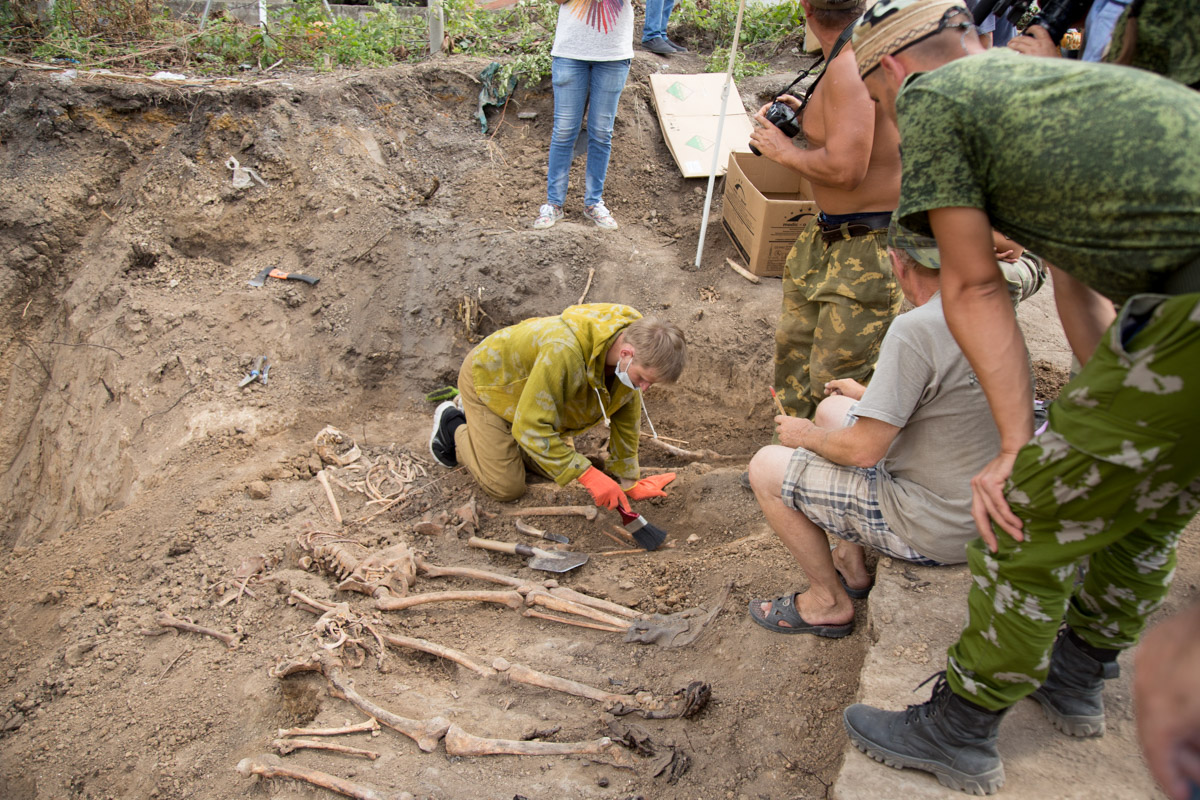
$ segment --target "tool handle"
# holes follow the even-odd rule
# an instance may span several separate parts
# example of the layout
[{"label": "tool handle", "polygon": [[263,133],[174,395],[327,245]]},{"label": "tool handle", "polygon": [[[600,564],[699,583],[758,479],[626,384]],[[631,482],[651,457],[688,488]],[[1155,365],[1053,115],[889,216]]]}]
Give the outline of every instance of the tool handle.
[{"label": "tool handle", "polygon": [[468,545],[472,547],[511,554],[529,556],[535,554],[535,549],[522,544],[495,541],[472,536],[468,541]]},{"label": "tool handle", "polygon": [[303,281],[311,285],[315,285],[319,282],[320,278],[310,276],[298,273],[288,273],[286,278],[290,280],[298,280]]}]

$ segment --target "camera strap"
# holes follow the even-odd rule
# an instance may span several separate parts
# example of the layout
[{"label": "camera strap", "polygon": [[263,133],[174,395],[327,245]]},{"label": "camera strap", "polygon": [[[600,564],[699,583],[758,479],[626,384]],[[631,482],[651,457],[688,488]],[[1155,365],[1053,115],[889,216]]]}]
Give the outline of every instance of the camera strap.
[{"label": "camera strap", "polygon": [[[801,73],[781,92],[777,96],[786,94],[795,86],[806,78],[816,69],[832,61],[840,52],[850,39],[858,20],[856,19],[847,25],[836,41],[827,59],[823,56],[812,65]],[[803,96],[799,98],[801,110],[805,108],[811,96],[825,73],[823,68],[813,82],[805,91]]]}]

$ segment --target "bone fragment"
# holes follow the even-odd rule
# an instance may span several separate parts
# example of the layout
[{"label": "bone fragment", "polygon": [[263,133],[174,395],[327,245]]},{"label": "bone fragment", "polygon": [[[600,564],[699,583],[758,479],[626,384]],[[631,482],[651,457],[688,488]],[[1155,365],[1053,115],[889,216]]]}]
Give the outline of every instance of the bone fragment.
[{"label": "bone fragment", "polygon": [[580,621],[543,613],[531,608],[527,608],[523,613],[523,616],[527,617],[543,619],[558,622],[573,626],[618,633],[626,632],[626,628],[615,627],[589,622]]},{"label": "bone fragment", "polygon": [[210,636],[218,639],[225,643],[230,649],[236,648],[241,637],[240,633],[227,634],[216,630],[177,619],[166,613],[162,613],[157,616],[155,621],[159,626],[173,628],[185,632],[195,633]]},{"label": "bone fragment", "polygon": [[475,579],[506,585],[516,588],[528,586],[530,581],[472,568],[450,567],[443,567],[428,563],[418,556],[417,561],[417,566],[420,573],[429,577],[455,577]]},{"label": "bone fragment", "polygon": [[728,265],[736,272],[751,283],[756,284],[760,284],[760,278],[756,275],[750,272],[729,258],[726,259]]},{"label": "bone fragment", "polygon": [[577,505],[573,506],[551,506],[516,508],[507,509],[503,512],[503,516],[581,516],[590,521],[595,520],[598,515],[598,509],[594,506]]},{"label": "bone fragment", "polygon": [[595,272],[595,267],[589,267],[587,279],[582,293],[576,305],[582,305],[591,287]]},{"label": "bone fragment", "polygon": [[523,599],[520,593],[513,591],[440,591],[436,592],[428,592],[401,597],[387,597],[376,600],[376,608],[385,611],[397,611],[424,604],[443,602],[480,602],[501,604],[513,609],[519,609],[523,604]]},{"label": "bone fragment", "polygon": [[335,497],[330,486],[328,476],[323,468],[317,473],[316,477],[321,484],[330,503],[335,520],[340,527],[343,523],[343,519]]},{"label": "bone fragment", "polygon": [[633,619],[644,618],[645,614],[615,603],[578,592],[568,587],[559,586],[549,589],[550,594],[606,612]]},{"label": "bone fragment", "polygon": [[333,736],[364,732],[376,733],[381,729],[378,721],[373,718],[369,718],[363,722],[336,728],[300,728],[278,729],[276,733],[277,738],[300,736]]},{"label": "bone fragment", "polygon": [[628,549],[601,551],[597,552],[596,555],[603,556],[632,555],[636,555],[645,554],[647,551],[643,548],[632,548]]},{"label": "bone fragment", "polygon": [[235,768],[244,777],[258,775],[267,778],[287,778],[308,783],[357,800],[413,800],[413,795],[407,792],[383,794],[373,788],[354,783],[320,771],[298,767],[284,766],[278,763],[278,759],[272,755],[258,758],[247,758],[240,761]]},{"label": "bone fragment", "polygon": [[630,623],[626,619],[605,613],[597,609],[549,593],[543,590],[534,590],[527,594],[525,600],[527,605],[540,605],[552,610],[584,617],[608,626],[624,630],[628,628]]},{"label": "bone fragment", "polygon": [[446,753],[452,756],[513,755],[606,755],[613,745],[612,739],[605,737],[593,741],[573,742],[549,742],[483,738],[469,734],[457,725],[450,725],[445,737]]},{"label": "bone fragment", "polygon": [[476,662],[463,652],[422,639],[398,636],[390,634],[382,634],[383,640],[394,647],[412,649],[430,654],[453,661],[482,676],[490,677],[496,672],[491,668]]},{"label": "bone fragment", "polygon": [[723,455],[709,449],[689,450],[668,444],[660,438],[645,438],[645,443],[653,445],[679,458],[689,462],[702,462],[717,463],[750,461],[751,455]]},{"label": "bone fragment", "polygon": [[313,654],[308,660],[279,665],[270,671],[274,677],[280,678],[303,671],[317,671],[324,675],[331,687],[333,696],[344,699],[381,723],[413,739],[422,751],[432,752],[449,727],[449,722],[440,716],[427,720],[415,720],[402,717],[377,705],[372,701],[360,695],[353,689],[351,681],[345,676],[337,659],[327,651]]},{"label": "bone fragment", "polygon": [[280,755],[287,755],[299,749],[311,749],[331,751],[349,755],[364,757],[374,761],[379,757],[379,752],[323,741],[296,738],[292,739],[274,739],[272,745]]},{"label": "bone fragment", "polygon": [[631,539],[627,540],[618,536],[614,533],[607,530],[601,529],[600,532],[622,547],[633,543]]}]

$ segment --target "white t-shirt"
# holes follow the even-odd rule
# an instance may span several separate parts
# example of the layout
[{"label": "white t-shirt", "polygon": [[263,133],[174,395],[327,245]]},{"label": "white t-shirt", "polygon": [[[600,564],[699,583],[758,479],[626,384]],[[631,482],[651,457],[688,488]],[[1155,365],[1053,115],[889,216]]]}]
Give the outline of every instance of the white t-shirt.
[{"label": "white t-shirt", "polygon": [[615,61],[633,58],[634,13],[630,0],[570,0],[560,6],[555,38],[551,56],[587,61]]},{"label": "white t-shirt", "polygon": [[921,554],[944,563],[965,562],[965,545],[978,535],[970,513],[971,497],[970,479],[999,453],[1000,439],[983,390],[947,326],[940,293],[921,306],[898,316],[892,323],[882,343],[876,371],[862,399],[851,410],[856,416],[876,419],[901,428],[882,461],[877,465],[879,500],[883,516],[892,531]]}]

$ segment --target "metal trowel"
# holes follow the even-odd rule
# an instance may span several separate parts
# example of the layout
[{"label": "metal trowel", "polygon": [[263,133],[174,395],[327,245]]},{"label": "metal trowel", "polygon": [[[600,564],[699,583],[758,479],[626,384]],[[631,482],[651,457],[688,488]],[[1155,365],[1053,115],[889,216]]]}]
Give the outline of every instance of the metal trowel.
[{"label": "metal trowel", "polygon": [[557,573],[567,572],[588,562],[590,554],[567,551],[548,551],[522,544],[495,541],[472,536],[468,541],[468,546],[494,551],[524,556],[528,556],[527,566],[533,569]]}]

